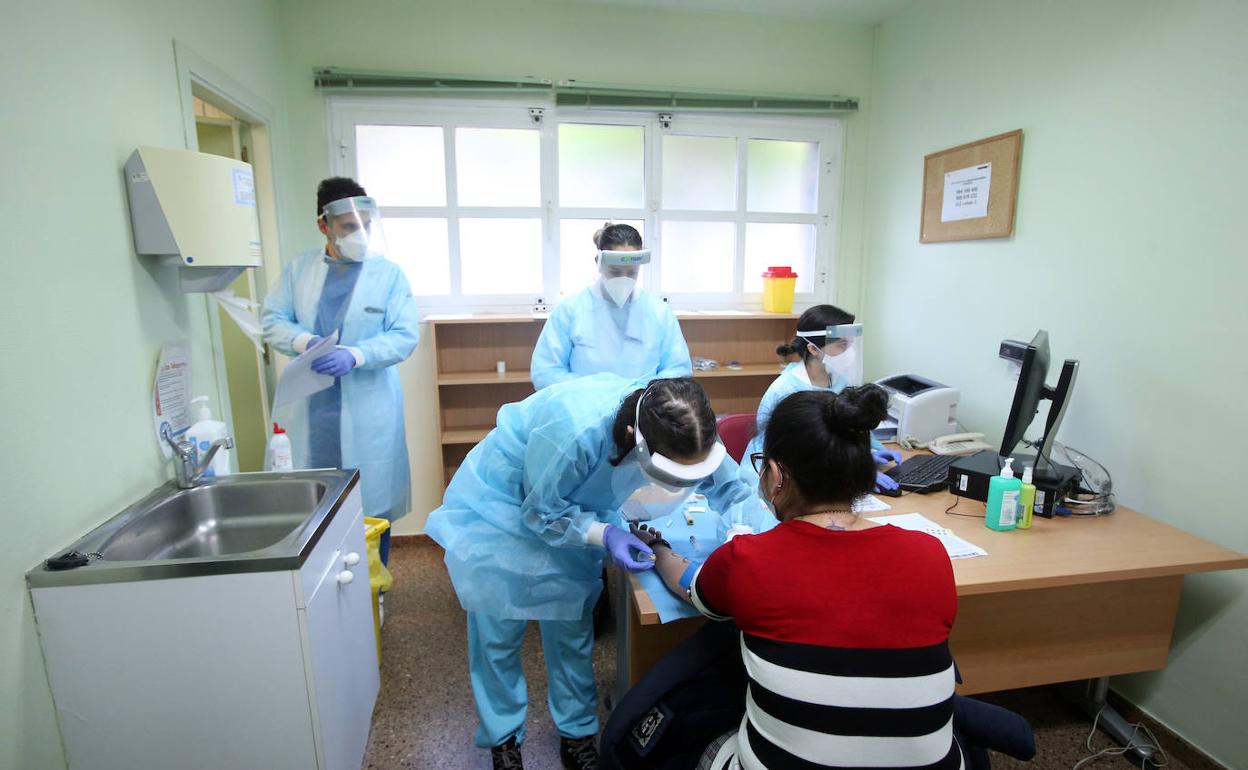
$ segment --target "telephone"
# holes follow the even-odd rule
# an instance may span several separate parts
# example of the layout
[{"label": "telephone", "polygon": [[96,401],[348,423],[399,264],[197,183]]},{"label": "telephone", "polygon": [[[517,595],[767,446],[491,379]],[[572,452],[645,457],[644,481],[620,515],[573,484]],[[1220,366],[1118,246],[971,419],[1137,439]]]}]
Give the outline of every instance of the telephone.
[{"label": "telephone", "polygon": [[943,436],[933,439],[926,447],[936,455],[970,455],[983,450],[989,449],[992,447],[983,441],[984,433],[962,433]]}]

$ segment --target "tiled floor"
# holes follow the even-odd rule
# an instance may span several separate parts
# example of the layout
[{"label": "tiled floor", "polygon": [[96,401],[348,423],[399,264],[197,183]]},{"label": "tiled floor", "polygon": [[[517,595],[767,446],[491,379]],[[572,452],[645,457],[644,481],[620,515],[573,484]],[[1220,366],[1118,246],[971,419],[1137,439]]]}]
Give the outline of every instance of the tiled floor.
[{"label": "tiled floor", "polygon": [[[381,687],[364,767],[372,769],[433,768],[440,770],[473,770],[490,767],[488,752],[474,747],[475,716],[468,681],[465,621],[442,564],[440,549],[425,540],[404,542],[393,549],[390,566],[395,578],[395,588],[386,596]],[[1025,715],[1035,727],[1038,751],[1036,759],[1027,764],[994,755],[994,768],[1068,769],[1089,753],[1084,746],[1091,723],[1054,688],[1048,687],[995,694],[985,698]],[[546,683],[536,624],[530,624],[522,654],[530,695],[528,734],[524,747],[525,766],[530,770],[559,770],[558,743],[545,701]],[[600,693],[606,693],[614,668],[615,641],[609,633],[596,644],[595,665]],[[1126,768],[1132,765],[1123,758],[1107,758],[1083,766],[1094,768]],[[1217,766],[1202,763],[1186,764],[1172,757],[1166,770],[1203,770]],[[1101,732],[1093,737],[1093,747],[1098,750],[1113,745]]]}]

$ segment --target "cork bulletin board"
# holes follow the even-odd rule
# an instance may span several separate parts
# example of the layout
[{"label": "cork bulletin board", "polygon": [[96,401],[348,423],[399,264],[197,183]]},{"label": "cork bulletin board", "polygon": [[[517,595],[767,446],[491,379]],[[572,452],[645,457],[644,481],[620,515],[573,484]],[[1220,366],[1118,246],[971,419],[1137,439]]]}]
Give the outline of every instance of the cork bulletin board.
[{"label": "cork bulletin board", "polygon": [[1020,129],[926,155],[925,164],[920,239],[922,243],[1004,237],[1013,234],[1022,134]]}]

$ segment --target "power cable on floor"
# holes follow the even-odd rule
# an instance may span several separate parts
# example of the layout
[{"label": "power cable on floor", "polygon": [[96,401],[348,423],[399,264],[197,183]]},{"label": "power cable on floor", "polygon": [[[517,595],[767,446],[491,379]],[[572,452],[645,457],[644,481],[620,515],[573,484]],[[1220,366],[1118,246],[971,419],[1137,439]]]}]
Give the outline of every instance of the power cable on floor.
[{"label": "power cable on floor", "polygon": [[[1113,756],[1123,756],[1134,751],[1133,744],[1154,750],[1155,754],[1142,757],[1140,767],[1144,769],[1165,767],[1170,761],[1153,732],[1142,722],[1133,723],[1131,732],[1127,737],[1125,747],[1112,747],[1096,751],[1091,744],[1102,713],[1107,706],[1102,706],[1095,715],[1090,732],[1085,742],[1086,749],[1093,753],[1076,763],[1071,770],[1077,770],[1090,763],[1103,758]],[[1141,732],[1148,739],[1148,743],[1135,744],[1136,738]]]}]

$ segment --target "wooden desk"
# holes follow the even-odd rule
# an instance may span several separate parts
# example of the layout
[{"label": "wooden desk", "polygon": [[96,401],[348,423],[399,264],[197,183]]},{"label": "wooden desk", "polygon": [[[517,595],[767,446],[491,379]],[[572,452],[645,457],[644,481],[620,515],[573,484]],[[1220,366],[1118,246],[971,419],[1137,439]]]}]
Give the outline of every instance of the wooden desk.
[{"label": "wooden desk", "polygon": [[[893,509],[883,514],[918,512],[988,551],[987,556],[953,562],[960,607],[950,643],[964,680],[958,692],[971,694],[1159,669],[1166,664],[1184,574],[1248,567],[1247,557],[1198,538],[1123,506],[1107,517],[1034,518],[1032,529],[995,533],[979,519],[944,514],[956,499],[949,493],[883,498]],[[625,668],[620,681],[631,686],[657,659],[705,622],[695,617],[661,625],[653,603],[634,575],[616,582],[617,607],[622,618],[619,663]],[[955,511],[982,514],[983,504],[963,499]]]}]

